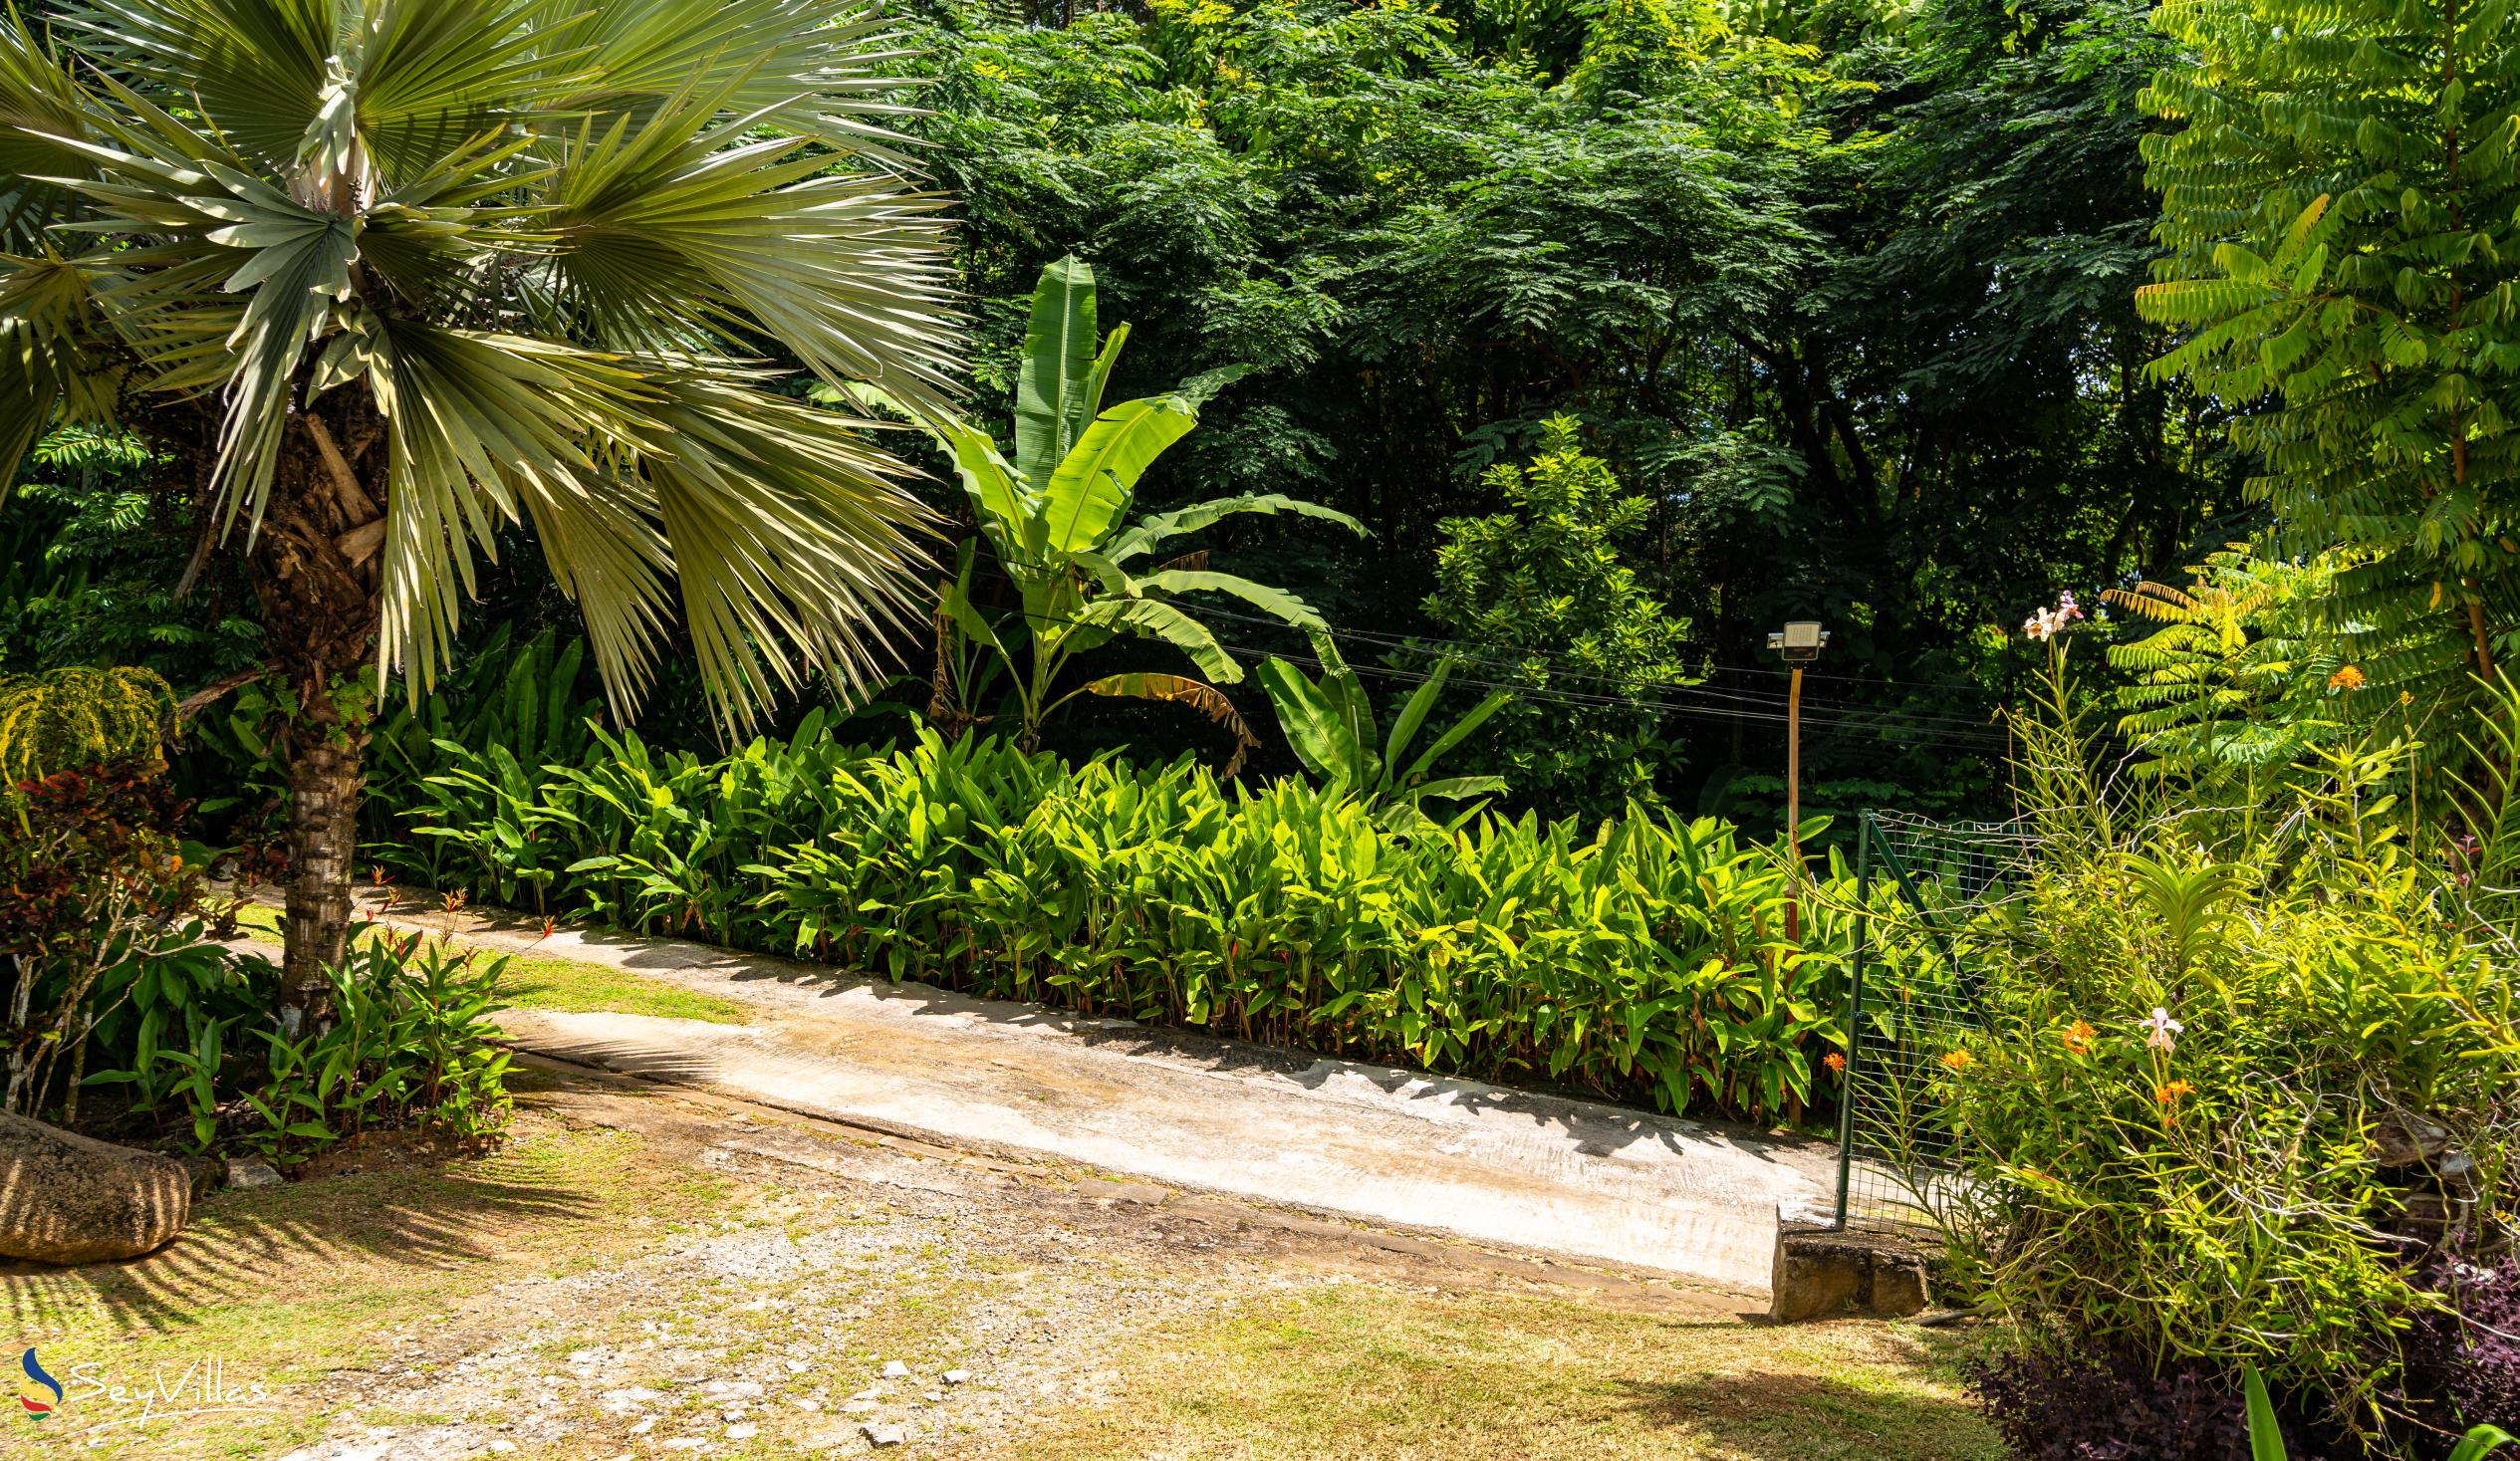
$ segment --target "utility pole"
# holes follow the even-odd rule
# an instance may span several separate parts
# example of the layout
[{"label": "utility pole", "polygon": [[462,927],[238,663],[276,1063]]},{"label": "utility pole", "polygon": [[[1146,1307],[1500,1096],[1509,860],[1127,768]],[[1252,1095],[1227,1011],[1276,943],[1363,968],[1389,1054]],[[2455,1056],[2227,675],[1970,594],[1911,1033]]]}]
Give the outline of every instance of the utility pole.
[{"label": "utility pole", "polygon": [[1804,863],[1799,842],[1800,700],[1804,669],[1827,643],[1831,632],[1817,621],[1788,621],[1782,630],[1768,635],[1769,649],[1779,653],[1789,665],[1787,800],[1785,832],[1791,862],[1792,891],[1788,902],[1786,931],[1789,942],[1800,943],[1799,904]]}]

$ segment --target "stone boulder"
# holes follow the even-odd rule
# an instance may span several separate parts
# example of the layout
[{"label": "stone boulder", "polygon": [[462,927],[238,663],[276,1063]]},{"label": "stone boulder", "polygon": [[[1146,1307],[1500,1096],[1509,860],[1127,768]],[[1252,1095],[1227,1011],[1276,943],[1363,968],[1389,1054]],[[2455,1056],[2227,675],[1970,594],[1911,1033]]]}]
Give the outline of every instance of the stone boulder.
[{"label": "stone boulder", "polygon": [[0,1113],[0,1257],[70,1265],[126,1259],[149,1253],[175,1238],[189,1217],[192,1177],[184,1164],[170,1157],[99,1141],[28,1118]]}]

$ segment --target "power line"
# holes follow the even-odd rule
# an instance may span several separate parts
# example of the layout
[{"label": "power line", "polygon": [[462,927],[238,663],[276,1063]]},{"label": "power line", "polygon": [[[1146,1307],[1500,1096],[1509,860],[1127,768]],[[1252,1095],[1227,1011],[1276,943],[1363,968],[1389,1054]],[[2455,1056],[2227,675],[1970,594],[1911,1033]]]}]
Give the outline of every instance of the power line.
[{"label": "power line", "polygon": [[[1529,695],[1557,694],[1582,697],[1572,703],[1599,704],[1645,704],[1782,723],[1787,719],[1788,697],[1782,693],[1718,689],[1687,681],[1638,680],[1548,665],[1553,685],[1547,688],[1462,678],[1460,684],[1481,684]],[[1986,721],[1822,697],[1804,697],[1805,709],[1833,719],[1813,720],[1816,725],[1851,723],[1863,718],[1893,719],[1913,727],[1940,727],[1955,733],[2002,739]],[[1404,649],[1423,649],[1429,644],[1461,641],[1412,641],[1346,628],[1327,628],[1332,637]],[[1616,694],[1584,696],[1582,691],[1558,691],[1553,683],[1564,678],[1617,686]],[[1201,605],[1200,614],[1282,628],[1282,622]],[[1646,700],[1638,691],[1659,691],[1696,697],[1703,704],[1685,707],[1671,702]],[[1460,662],[1513,669],[1523,669],[1523,663],[1486,657],[1452,655]],[[1546,666],[1548,657],[1534,653]]]},{"label": "power line", "polygon": [[[1730,721],[1752,720],[1784,725],[1791,718],[1784,712],[1693,705],[1623,696],[1586,696],[1456,676],[1451,682],[1469,687],[1501,690],[1541,703],[1577,708],[1638,708]],[[1868,722],[1851,715],[1806,717],[1806,724],[1816,730],[1833,729],[1902,731],[1907,728],[1891,723],[1898,712],[1879,711],[1883,719]],[[1914,738],[1922,741],[1973,744],[1992,749],[2010,744],[2007,738],[1991,729],[1979,728],[1976,734],[1935,731]],[[1434,676],[1377,665],[1349,665],[1353,673],[1420,685]],[[1327,669],[1320,660],[1310,655],[1292,655],[1289,660]],[[1229,652],[1255,655],[1266,652],[1218,641]]]},{"label": "power line", "polygon": [[[1550,687],[1536,687],[1454,674],[1448,682],[1471,688],[1503,691],[1533,702],[1580,709],[1601,708],[1647,709],[1669,714],[1733,721],[1750,720],[1782,725],[1791,719],[1782,707],[1720,692],[1707,692],[1732,704],[1683,703],[1632,694],[1593,694]],[[2010,738],[1987,724],[1947,718],[1915,716],[1893,708],[1848,704],[1806,715],[1806,724],[1817,730],[1843,730],[1906,735],[1917,741],[1972,745],[1990,750],[2008,746]],[[1349,666],[1352,672],[1415,686],[1433,679],[1434,674],[1375,664]],[[1256,662],[1277,651],[1213,636],[1220,650]],[[1061,625],[1073,622],[1016,607],[1005,611],[1034,623]],[[1216,616],[1283,628],[1282,621],[1223,611]],[[1329,668],[1316,656],[1299,652],[1279,656],[1318,669]],[[1357,632],[1332,629],[1332,636],[1361,637]],[[1610,677],[1578,674],[1572,677],[1606,680]],[[1694,691],[1696,686],[1680,685],[1669,687]]]},{"label": "power line", "polygon": [[[1616,698],[1596,699],[1595,704],[1646,704],[1635,692],[1645,689],[1680,694],[1743,708],[1716,712],[1737,717],[1784,722],[1788,696],[1776,691],[1710,688],[1699,682],[1627,678],[1555,665],[1546,652],[1525,646],[1505,645],[1538,660],[1553,679],[1575,679],[1619,687]],[[1835,720],[1814,720],[1815,726],[1850,723],[1857,717],[1893,717],[1910,727],[1937,726],[2003,741],[1987,720],[1882,706],[1828,697],[1805,696],[1804,707]],[[1324,625],[1332,637],[1389,648],[1424,651],[1436,645],[1465,650],[1496,649],[1457,640],[1395,637],[1365,630]],[[1284,621],[1202,603],[1198,615],[1276,628],[1294,627]],[[1465,663],[1512,670],[1524,669],[1527,662],[1474,653],[1440,655]],[[1483,683],[1527,695],[1539,695],[1538,687],[1462,679],[1461,683]],[[1014,581],[994,572],[988,576],[996,582],[1021,589]],[[1873,683],[1850,676],[1827,676],[1851,683]],[[1009,610],[1034,619],[1027,610]]]}]

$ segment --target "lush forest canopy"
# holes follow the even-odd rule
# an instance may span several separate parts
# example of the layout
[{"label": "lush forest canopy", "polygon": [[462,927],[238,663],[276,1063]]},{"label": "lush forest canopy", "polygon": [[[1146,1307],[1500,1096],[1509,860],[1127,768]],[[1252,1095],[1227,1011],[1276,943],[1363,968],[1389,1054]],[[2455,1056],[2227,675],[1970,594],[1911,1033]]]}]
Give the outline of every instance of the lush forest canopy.
[{"label": "lush forest canopy", "polygon": [[[1147,508],[1236,493],[1283,492],[1347,511],[1371,536],[1265,519],[1213,530],[1216,566],[1294,590],[1346,634],[1349,657],[1398,695],[1437,639],[1465,658],[1451,689],[1465,707],[1498,683],[1571,708],[1608,694],[1645,702],[1637,734],[1654,789],[1683,808],[1773,815],[1784,687],[1764,637],[1784,617],[1821,617],[1835,632],[1806,702],[1816,806],[1894,802],[1945,813],[1994,804],[2003,742],[1989,714],[2034,662],[2012,629],[2056,591],[2165,578],[2260,526],[2239,491],[2247,470],[2198,398],[2143,371],[2177,337],[2136,314],[2160,203],[2144,186],[2139,91],[2175,53],[2137,4],[1930,0],[1914,6],[1727,7],[1647,1],[1415,4],[1156,2],[1123,11],[914,6],[902,18],[926,176],[959,201],[958,256],[976,334],[969,410],[1002,437],[1030,294],[1043,266],[1072,252],[1097,268],[1104,321],[1134,326],[1112,395],[1137,395],[1230,364],[1251,365],[1140,487]],[[187,545],[172,515],[118,492],[112,442],[52,446],[2,531],[16,543],[0,598],[13,662],[98,650],[164,669],[183,689],[253,656],[231,587],[175,606],[165,593]],[[1632,573],[1647,613],[1603,620],[1652,653],[1470,623],[1433,602],[1447,546],[1522,537],[1505,490],[1563,415],[1638,508],[1594,542]],[[1229,748],[1222,733],[1171,706],[1093,702],[1052,728],[1052,745]],[[520,540],[465,632],[572,621]],[[711,737],[698,697],[668,674],[645,728],[696,744]],[[1304,642],[1282,625],[1212,616],[1219,638],[1251,665]],[[1503,769],[1548,720],[1464,752],[1463,772]],[[1106,648],[1102,670],[1179,668],[1160,643]],[[971,526],[941,457],[929,500]],[[1249,680],[1230,692],[1265,737],[1274,719]],[[902,668],[924,681],[930,645],[906,640]],[[1295,769],[1274,742],[1256,765]]]},{"label": "lush forest canopy", "polygon": [[[1778,682],[1764,637],[1785,616],[1821,616],[1837,630],[1814,697],[1840,725],[1815,748],[1817,773],[1953,806],[1982,790],[1985,713],[2021,662],[2006,633],[2053,587],[2175,575],[2199,544],[2241,534],[2236,468],[2195,403],[2142,373],[2171,339],[2134,314],[2158,204],[2142,185],[2137,91],[2172,54],[2136,5],[1992,5],[1950,0],[1905,11],[1835,6],[1797,15],[1669,4],[1409,6],[1170,4],[1014,24],[1001,12],[945,9],[923,18],[937,178],[966,201],[962,256],[987,340],[978,370],[1003,374],[1035,271],[1071,248],[1097,263],[1148,381],[1247,360],[1257,372],[1219,400],[1155,490],[1310,492],[1373,526],[1362,546],[1323,534],[1281,572],[1339,626],[1421,628],[1445,520],[1504,507],[1486,468],[1532,455],[1551,416],[1566,412],[1649,510],[1623,551],[1686,634],[1701,689],[1657,691],[1679,760],[1661,790],[1686,802],[1776,764]],[[1282,555],[1283,534],[1253,532],[1249,555]]]}]

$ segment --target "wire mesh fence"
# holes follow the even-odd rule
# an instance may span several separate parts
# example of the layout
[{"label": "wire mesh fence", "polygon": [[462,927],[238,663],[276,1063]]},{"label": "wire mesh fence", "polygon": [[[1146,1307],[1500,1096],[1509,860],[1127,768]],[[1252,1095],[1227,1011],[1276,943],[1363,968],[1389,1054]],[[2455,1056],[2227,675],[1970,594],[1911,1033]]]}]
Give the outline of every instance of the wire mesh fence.
[{"label": "wire mesh fence", "polygon": [[2024,894],[2037,841],[2026,823],[1940,823],[1892,814],[1864,815],[1857,851],[1858,949],[1850,994],[1836,1216],[1839,1227],[1944,1229],[1969,1195],[1958,1177],[1961,1137],[1943,1110],[1940,1093],[1970,1062],[1968,1037],[1986,1024],[1975,972],[1980,952],[2010,925],[2010,905]]}]

